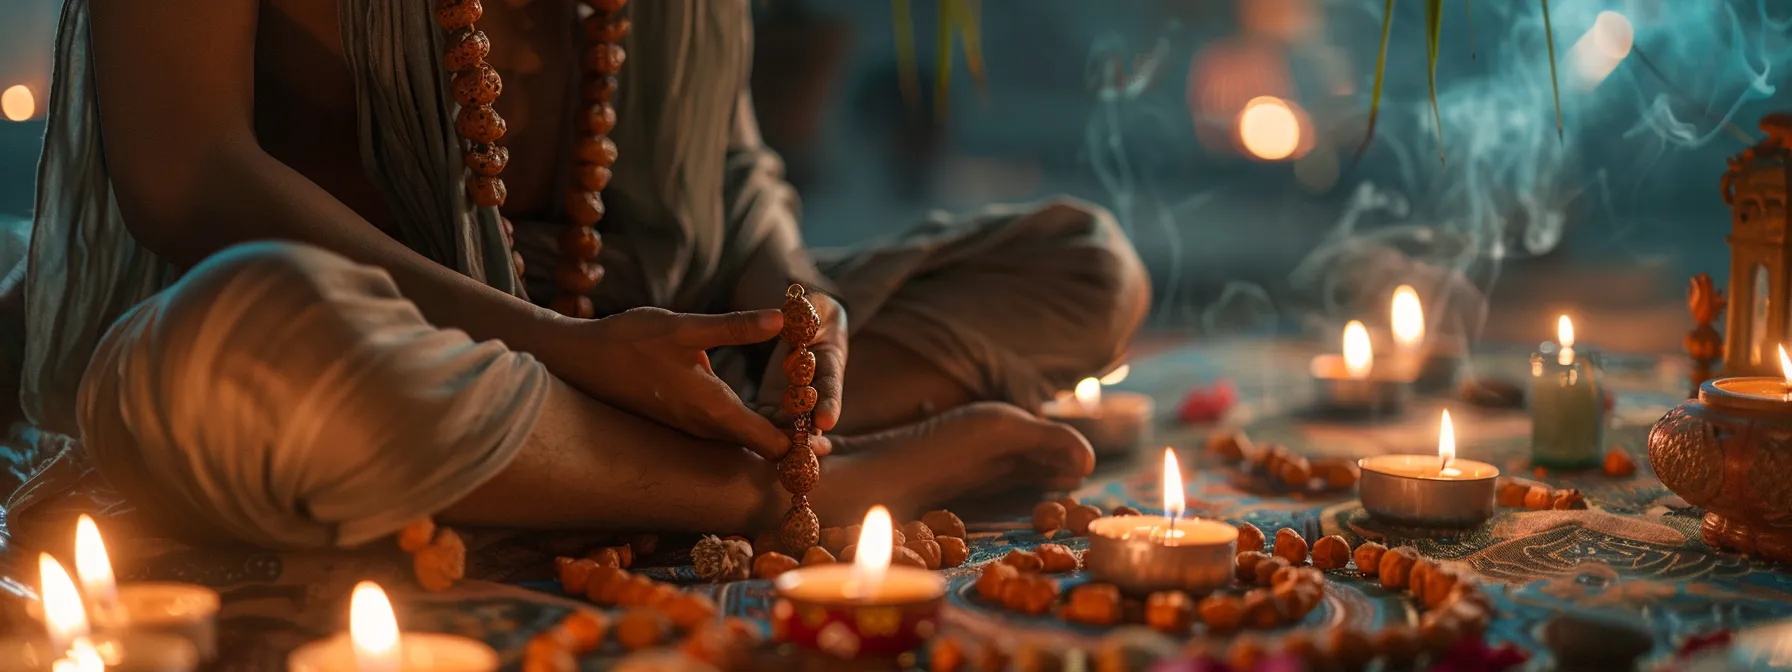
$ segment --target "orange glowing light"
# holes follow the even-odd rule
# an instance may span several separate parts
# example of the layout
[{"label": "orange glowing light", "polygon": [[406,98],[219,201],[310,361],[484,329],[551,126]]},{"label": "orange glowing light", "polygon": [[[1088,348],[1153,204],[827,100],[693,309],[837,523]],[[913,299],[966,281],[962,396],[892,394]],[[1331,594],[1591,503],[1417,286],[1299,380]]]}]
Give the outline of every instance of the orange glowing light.
[{"label": "orange glowing light", "polygon": [[1459,471],[1450,466],[1456,458],[1456,444],[1452,421],[1448,410],[1444,410],[1442,414],[1438,445],[1438,453],[1443,463],[1442,475],[1447,476],[1460,475]]},{"label": "orange glowing light", "polygon": [[1367,376],[1373,365],[1373,355],[1372,346],[1366,329],[1362,322],[1354,320],[1348,323],[1343,333],[1342,352],[1347,373],[1350,377],[1359,379]]},{"label": "orange glowing light", "polygon": [[1074,395],[1079,404],[1085,410],[1092,413],[1099,408],[1101,399],[1101,381],[1095,378],[1085,378],[1078,383],[1074,391]]},{"label": "orange glowing light", "polygon": [[24,121],[30,119],[35,113],[35,101],[34,96],[30,89],[24,85],[14,85],[0,92],[0,114],[10,121]]},{"label": "orange glowing light", "polygon": [[396,672],[402,667],[400,633],[390,601],[382,589],[375,582],[363,581],[356,585],[351,595],[350,638],[358,670],[362,672]]},{"label": "orange glowing light", "polygon": [[893,548],[893,522],[889,512],[884,506],[874,506],[867,514],[862,524],[848,589],[848,593],[860,595],[872,594],[883,581],[891,563]]},{"label": "orange glowing light", "polygon": [[1561,347],[1558,357],[1559,365],[1568,365],[1573,363],[1575,355],[1573,348],[1575,341],[1575,333],[1573,325],[1570,319],[1566,314],[1559,317],[1557,329],[1558,335],[1558,342]]},{"label": "orange glowing light", "polygon": [[1247,152],[1260,159],[1273,161],[1285,159],[1294,155],[1301,145],[1302,136],[1300,119],[1288,102],[1275,97],[1261,96],[1248,102],[1238,118],[1239,139]]},{"label": "orange glowing light", "polygon": [[1165,515],[1173,519],[1182,517],[1186,509],[1186,504],[1183,483],[1180,474],[1179,463],[1173,448],[1166,448],[1164,455],[1164,461],[1162,483]]},{"label": "orange glowing light", "polygon": [[75,537],[75,566],[76,574],[88,600],[94,602],[96,607],[108,609],[115,603],[117,594],[115,575],[105,546],[94,521],[90,516],[83,514],[78,519]]},{"label": "orange glowing light", "polygon": [[73,640],[86,636],[89,632],[89,626],[82,600],[73,580],[61,564],[47,553],[40,555],[40,594],[46,627],[52,651],[66,651]]},{"label": "orange glowing light", "polygon": [[1127,378],[1130,372],[1130,366],[1127,364],[1123,364],[1099,379],[1100,384],[1108,386],[1119,384]]},{"label": "orange glowing light", "polygon": [[1789,358],[1784,344],[1778,346],[1778,353],[1783,375],[1789,388],[1792,388],[1792,358]]},{"label": "orange glowing light", "polygon": [[1422,306],[1416,291],[1411,286],[1401,285],[1394,292],[1391,305],[1391,327],[1398,344],[1404,348],[1416,347],[1423,341],[1425,333],[1425,320]]}]

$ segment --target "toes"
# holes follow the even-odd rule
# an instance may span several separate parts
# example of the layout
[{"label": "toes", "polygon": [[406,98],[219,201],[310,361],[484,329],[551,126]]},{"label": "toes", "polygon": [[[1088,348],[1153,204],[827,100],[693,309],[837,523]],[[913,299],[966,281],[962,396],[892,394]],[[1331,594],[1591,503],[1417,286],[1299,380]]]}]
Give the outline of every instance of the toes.
[{"label": "toes", "polygon": [[1064,468],[1064,473],[1080,478],[1090,475],[1093,471],[1096,461],[1095,454],[1087,439],[1074,429],[1061,423],[1039,420],[1036,424],[1040,445]]}]

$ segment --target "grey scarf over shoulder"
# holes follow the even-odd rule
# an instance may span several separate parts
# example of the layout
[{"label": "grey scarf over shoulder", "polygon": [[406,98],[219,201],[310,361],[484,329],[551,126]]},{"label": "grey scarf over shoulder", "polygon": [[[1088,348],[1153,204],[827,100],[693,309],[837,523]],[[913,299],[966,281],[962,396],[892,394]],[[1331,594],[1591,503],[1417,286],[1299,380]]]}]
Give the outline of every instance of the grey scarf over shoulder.
[{"label": "grey scarf over shoulder", "polygon": [[[636,31],[653,39],[630,39],[615,138],[625,158],[612,189],[612,223],[620,209],[629,212],[624,230],[606,221],[607,236],[627,241],[630,269],[612,269],[606,284],[636,288],[634,302],[692,311],[714,303],[715,282],[741,261],[724,259],[724,246],[750,250],[761,226],[740,227],[740,208],[780,199],[781,180],[748,180],[766,187],[750,195],[726,177],[736,97],[744,96],[751,44],[750,8],[744,0],[658,0],[630,4]],[[26,286],[27,339],[21,392],[27,416],[35,426],[70,436],[78,434],[72,402],[97,341],[122,314],[177,279],[176,271],[131,238],[121,218],[106,170],[88,41],[90,13],[87,0],[66,0],[59,28],[45,148],[41,163]],[[496,211],[473,207],[462,186],[461,146],[451,126],[454,107],[440,60],[443,38],[423,0],[338,0],[344,53],[356,80],[361,162],[368,176],[384,191],[404,243],[433,260],[508,293],[523,295],[501,238]]]}]

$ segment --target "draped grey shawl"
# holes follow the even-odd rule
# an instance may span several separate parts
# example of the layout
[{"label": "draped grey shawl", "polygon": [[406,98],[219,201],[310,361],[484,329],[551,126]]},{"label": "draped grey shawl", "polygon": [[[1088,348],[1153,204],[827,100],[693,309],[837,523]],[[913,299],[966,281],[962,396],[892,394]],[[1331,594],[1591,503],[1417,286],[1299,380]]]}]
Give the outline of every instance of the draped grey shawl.
[{"label": "draped grey shawl", "polygon": [[[626,242],[630,268],[612,270],[606,291],[630,290],[629,302],[693,311],[714,306],[729,274],[737,272],[771,225],[794,226],[794,198],[779,177],[781,167],[751,132],[747,147],[735,123],[750,64],[751,16],[746,0],[655,0],[630,4],[636,36],[629,41],[615,138],[624,158],[608,195],[613,205],[605,235]],[[90,13],[87,0],[66,0],[61,18],[26,283],[27,334],[21,393],[27,418],[36,426],[73,437],[77,432],[72,403],[96,342],[121,314],[174,281],[177,272],[130,237],[113,197],[104,157],[88,41]],[[443,38],[422,0],[337,0],[342,42],[356,85],[362,166],[387,197],[403,242],[431,259],[506,292],[522,296],[494,211],[473,207],[462,188],[461,146],[452,129],[453,104],[439,60]]]}]

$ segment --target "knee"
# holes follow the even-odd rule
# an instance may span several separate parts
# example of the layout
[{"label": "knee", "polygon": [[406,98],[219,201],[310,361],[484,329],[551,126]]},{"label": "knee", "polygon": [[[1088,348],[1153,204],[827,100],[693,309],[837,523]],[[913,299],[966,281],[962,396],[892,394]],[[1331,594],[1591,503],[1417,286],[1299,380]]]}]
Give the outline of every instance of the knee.
[{"label": "knee", "polygon": [[1052,223],[1060,245],[1069,257],[1058,270],[1072,272],[1088,290],[1079,294],[1077,310],[1089,316],[1086,365],[1096,369],[1107,366],[1120,358],[1148,314],[1151,300],[1150,280],[1134,246],[1111,212],[1098,205],[1070,197],[1057,197],[1046,202],[1033,216]]},{"label": "knee", "polygon": [[78,391],[77,417],[82,443],[97,466],[117,490],[152,519],[185,532],[275,546],[312,546],[328,541],[323,532],[306,528],[287,536],[270,535],[267,529],[246,523],[260,504],[235,497],[258,483],[273,487],[294,477],[289,471],[303,466],[279,457],[292,438],[285,430],[306,390],[328,380],[337,365],[350,359],[363,341],[354,335],[356,306],[381,305],[374,302],[343,300],[357,287],[377,287],[385,273],[372,271],[319,248],[287,243],[252,243],[226,249],[191,269],[180,280],[125,314],[98,342]]}]

